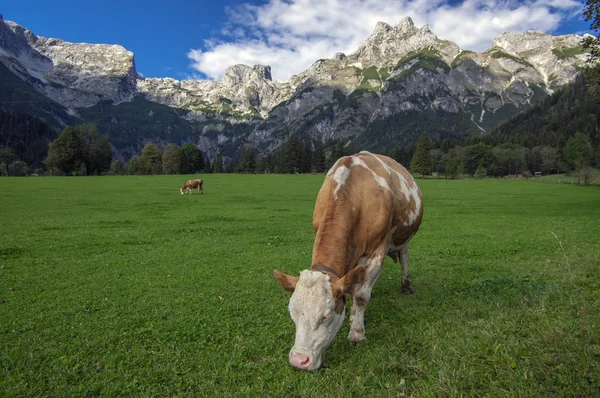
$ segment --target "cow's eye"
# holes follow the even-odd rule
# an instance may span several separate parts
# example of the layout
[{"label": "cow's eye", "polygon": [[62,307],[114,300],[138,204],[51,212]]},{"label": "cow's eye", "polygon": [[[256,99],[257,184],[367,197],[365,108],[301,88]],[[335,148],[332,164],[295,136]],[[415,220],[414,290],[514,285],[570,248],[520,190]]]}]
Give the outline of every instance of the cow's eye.
[{"label": "cow's eye", "polygon": [[327,319],[331,316],[332,312],[330,311],[326,312],[322,317],[322,321],[326,320]]}]

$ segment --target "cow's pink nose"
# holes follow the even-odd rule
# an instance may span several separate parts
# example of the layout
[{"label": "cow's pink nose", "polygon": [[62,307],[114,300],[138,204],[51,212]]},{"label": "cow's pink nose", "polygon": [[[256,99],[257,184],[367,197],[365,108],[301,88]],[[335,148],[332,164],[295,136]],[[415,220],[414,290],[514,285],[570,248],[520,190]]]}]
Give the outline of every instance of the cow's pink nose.
[{"label": "cow's pink nose", "polygon": [[311,360],[309,356],[301,353],[290,353],[289,360],[291,365],[300,369],[304,369],[308,368],[311,364]]}]

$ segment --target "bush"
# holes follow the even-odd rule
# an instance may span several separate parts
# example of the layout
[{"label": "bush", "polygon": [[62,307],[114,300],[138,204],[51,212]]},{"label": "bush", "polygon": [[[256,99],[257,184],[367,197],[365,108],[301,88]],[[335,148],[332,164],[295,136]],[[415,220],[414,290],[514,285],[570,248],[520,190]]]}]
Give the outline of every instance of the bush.
[{"label": "bush", "polygon": [[25,176],[29,173],[29,169],[26,163],[22,161],[19,160],[12,163],[8,166],[8,175],[13,176]]},{"label": "bush", "polygon": [[577,174],[578,184],[589,185],[594,184],[596,180],[596,171],[594,168],[590,167],[585,167],[581,169],[580,169]]},{"label": "bush", "polygon": [[474,178],[479,178],[477,179],[485,178],[487,175],[487,170],[482,166],[484,165],[480,164],[479,165],[474,174]]},{"label": "bush", "polygon": [[122,175],[127,174],[127,167],[125,163],[120,161],[116,159],[112,161],[109,173],[111,175]]}]

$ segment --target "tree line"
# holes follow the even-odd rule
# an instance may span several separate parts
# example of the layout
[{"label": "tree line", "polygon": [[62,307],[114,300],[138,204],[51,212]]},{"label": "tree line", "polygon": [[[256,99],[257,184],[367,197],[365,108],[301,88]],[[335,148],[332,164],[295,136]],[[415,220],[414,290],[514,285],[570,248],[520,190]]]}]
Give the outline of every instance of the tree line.
[{"label": "tree line", "polygon": [[594,150],[587,136],[582,133],[578,133],[568,139],[565,147],[561,149],[549,146],[537,146],[529,148],[513,143],[505,143],[494,146],[481,142],[466,146],[456,145],[445,152],[437,148],[426,134],[422,135],[410,163],[411,171],[422,176],[430,175],[435,172],[448,178],[456,178],[462,174],[468,174],[475,177],[493,176],[497,177],[521,175],[530,176],[538,172],[544,174],[550,174],[567,172],[576,173],[587,183],[592,176],[591,168],[600,166],[600,146]]},{"label": "tree line", "polygon": [[327,167],[325,148],[321,136],[313,140],[309,135],[305,135],[301,140],[296,134],[292,134],[281,148],[266,156],[261,156],[255,148],[249,144],[244,145],[242,149],[237,164],[234,160],[225,168],[225,172],[253,173],[279,173],[286,174],[313,173],[319,173],[325,171]]},{"label": "tree line", "polygon": [[[260,155],[257,149],[249,144],[243,146],[237,158],[224,163],[222,151],[218,149],[213,163],[191,142],[181,146],[171,143],[162,148],[152,142],[146,143],[139,156],[133,156],[127,163],[113,158],[108,137],[99,133],[93,124],[66,127],[50,145],[44,163],[49,175],[191,174],[200,172],[211,173],[320,173],[326,171],[338,158],[355,152],[354,148],[340,141],[326,149],[321,138],[313,139],[307,135],[301,139],[294,133],[282,147],[267,156]],[[565,146],[537,145],[530,148],[515,142],[504,142],[494,145],[488,144],[489,137],[457,143],[446,142],[434,143],[428,134],[422,134],[416,148],[396,148],[384,153],[410,168],[412,172],[424,176],[435,173],[452,179],[464,174],[480,177],[487,176],[530,175],[536,172],[547,174],[566,172],[586,173],[587,168],[600,166],[600,145],[593,146],[588,134],[578,132],[567,139]],[[9,146],[1,146],[0,151],[0,175],[26,175],[31,173],[31,168],[23,161],[17,160],[14,152]]]}]

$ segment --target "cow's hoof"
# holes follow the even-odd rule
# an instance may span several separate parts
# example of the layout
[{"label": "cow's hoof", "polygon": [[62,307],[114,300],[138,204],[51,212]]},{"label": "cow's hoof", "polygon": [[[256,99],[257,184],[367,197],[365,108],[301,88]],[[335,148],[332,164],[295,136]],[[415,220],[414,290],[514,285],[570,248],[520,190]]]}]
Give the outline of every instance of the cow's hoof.
[{"label": "cow's hoof", "polygon": [[402,285],[401,292],[402,294],[406,294],[409,295],[414,293],[414,291],[412,288],[410,279],[408,279],[404,281]]},{"label": "cow's hoof", "polygon": [[348,338],[349,342],[353,344],[357,344],[361,343],[365,340],[365,336],[364,329],[362,332],[351,330],[349,333]]},{"label": "cow's hoof", "polygon": [[410,295],[414,293],[414,290],[409,286],[403,286],[401,290],[402,295],[403,294]]}]

